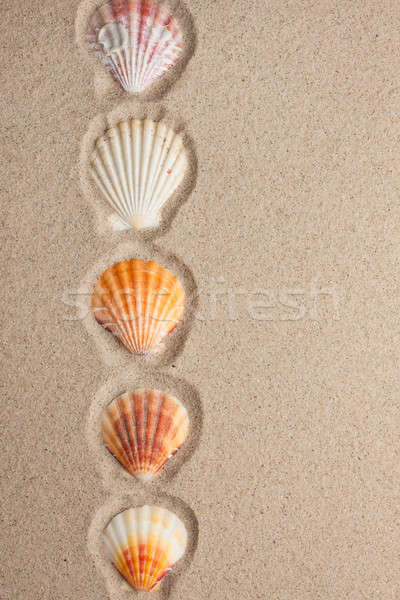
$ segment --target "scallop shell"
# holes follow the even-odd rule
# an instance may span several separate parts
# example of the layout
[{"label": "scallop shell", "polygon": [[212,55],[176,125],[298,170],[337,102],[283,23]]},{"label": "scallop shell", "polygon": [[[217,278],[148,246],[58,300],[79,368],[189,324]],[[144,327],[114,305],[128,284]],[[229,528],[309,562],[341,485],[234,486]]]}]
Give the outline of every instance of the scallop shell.
[{"label": "scallop shell", "polygon": [[157,351],[163,348],[162,339],[175,328],[181,318],[185,304],[185,292],[177,277],[164,268],[152,261],[145,262],[139,259],[131,259],[116,264],[104,272],[94,286],[94,290],[91,300],[91,308],[97,322],[116,336],[126,347],[131,353],[146,354],[152,351]]},{"label": "scallop shell", "polygon": [[159,226],[162,207],[182,182],[187,166],[187,156],[181,135],[176,133],[162,121],[156,122],[149,119],[128,119],[109,129],[97,139],[91,161],[92,176],[103,195],[116,212],[111,218],[114,229],[122,230],[134,227],[138,229]]},{"label": "scallop shell", "polygon": [[143,480],[148,480],[160,472],[168,458],[175,454],[184,442],[188,434],[189,420],[186,410],[179,400],[162,392],[154,390],[139,390],[132,393],[124,394],[112,402],[106,410],[102,423],[102,434],[103,440],[108,449],[127,471]]},{"label": "scallop shell", "polygon": [[126,92],[141,92],[150,86],[168,70],[176,64],[181,55],[183,47],[183,37],[178,23],[166,7],[155,0],[113,0],[96,10],[91,19],[88,32],[88,40],[90,45],[100,59]]},{"label": "scallop shell", "polygon": [[187,531],[181,520],[173,513],[165,508],[153,506],[144,506],[136,508],[130,508],[115,516],[105,529],[104,537],[109,557],[120,573],[133,588],[138,591],[149,591],[155,588],[161,580],[184,554],[187,542]]}]

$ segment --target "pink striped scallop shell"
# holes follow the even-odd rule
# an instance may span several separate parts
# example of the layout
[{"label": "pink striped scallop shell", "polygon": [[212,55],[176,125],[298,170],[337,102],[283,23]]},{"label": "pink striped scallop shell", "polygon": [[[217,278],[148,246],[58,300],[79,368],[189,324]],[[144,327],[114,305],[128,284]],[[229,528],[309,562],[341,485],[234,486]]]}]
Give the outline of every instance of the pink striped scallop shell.
[{"label": "pink striped scallop shell", "polygon": [[168,70],[176,64],[181,55],[183,47],[183,36],[178,24],[173,16],[166,7],[155,0],[113,0],[96,10],[92,17],[89,25],[88,38],[89,44],[125,91],[132,92],[141,92],[149,87]]}]

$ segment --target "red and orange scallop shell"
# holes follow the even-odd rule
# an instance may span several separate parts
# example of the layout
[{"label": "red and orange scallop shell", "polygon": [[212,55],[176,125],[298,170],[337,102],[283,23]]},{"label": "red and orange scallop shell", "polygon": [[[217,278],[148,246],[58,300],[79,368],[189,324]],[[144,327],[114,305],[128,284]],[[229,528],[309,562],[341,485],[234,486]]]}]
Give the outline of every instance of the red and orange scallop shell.
[{"label": "red and orange scallop shell", "polygon": [[104,443],[110,452],[129,473],[144,480],[149,480],[161,471],[168,458],[175,454],[184,442],[188,434],[189,424],[189,418],[186,410],[179,400],[163,392],[155,390],[136,390],[138,391],[123,394],[108,406],[102,421],[102,435]]}]

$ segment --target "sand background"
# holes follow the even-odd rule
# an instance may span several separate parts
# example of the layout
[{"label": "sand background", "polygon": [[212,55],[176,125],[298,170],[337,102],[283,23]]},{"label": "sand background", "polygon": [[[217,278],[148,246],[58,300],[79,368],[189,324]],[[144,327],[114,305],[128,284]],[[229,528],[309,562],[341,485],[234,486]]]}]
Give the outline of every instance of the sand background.
[{"label": "sand background", "polygon": [[[178,81],[141,101],[125,96],[88,54],[81,39],[82,24],[93,4],[62,0],[1,1],[2,85],[2,328],[1,355],[3,395],[2,422],[2,600],[122,600],[134,596],[104,559],[99,540],[101,528],[114,513],[130,504],[156,500],[177,510],[190,530],[190,551],[175,573],[164,582],[161,597],[190,600],[396,600],[400,599],[399,476],[399,281],[400,8],[397,1],[345,1],[194,2],[180,9],[191,44]],[[108,211],[84,177],[91,136],[100,123],[125,111],[134,115],[146,109],[159,111],[184,129],[193,144],[192,177],[160,231],[138,240],[134,233],[112,234],[104,224]],[[70,301],[85,280],[118,255],[142,251],[162,257],[182,275],[190,291],[198,291],[197,317],[192,317],[173,351],[163,360],[148,363],[131,359],[102,332],[81,321]],[[121,391],[144,383],[175,391],[188,406],[195,426],[189,445],[154,486],[147,489],[124,476],[99,446],[95,428],[102,407]],[[269,291],[271,308],[247,309],[259,289]],[[329,293],[314,300],[317,287]]]}]

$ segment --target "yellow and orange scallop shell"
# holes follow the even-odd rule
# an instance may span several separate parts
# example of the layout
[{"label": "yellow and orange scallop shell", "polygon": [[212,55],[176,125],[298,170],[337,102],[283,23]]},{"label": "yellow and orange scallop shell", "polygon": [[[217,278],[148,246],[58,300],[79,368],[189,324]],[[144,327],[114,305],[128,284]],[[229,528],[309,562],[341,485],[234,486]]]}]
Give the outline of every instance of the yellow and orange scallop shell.
[{"label": "yellow and orange scallop shell", "polygon": [[117,337],[131,353],[145,354],[162,349],[163,345],[162,341],[176,326],[182,317],[186,299],[184,289],[177,277],[170,272],[153,261],[144,261],[140,259],[133,259],[120,262],[105,271],[95,284],[91,302],[91,309],[98,323]]},{"label": "yellow and orange scallop shell", "polygon": [[137,591],[150,591],[156,588],[161,579],[171,570],[174,565],[184,554],[187,543],[187,531],[182,521],[173,513],[165,508],[154,506],[143,506],[128,509],[113,518],[104,531],[104,539],[110,560],[130,585]]},{"label": "yellow and orange scallop shell", "polygon": [[188,434],[189,424],[189,418],[186,410],[179,400],[163,392],[155,390],[139,390],[121,395],[108,406],[102,421],[102,435],[104,443],[110,452],[123,466],[130,473],[143,480],[149,480],[161,471],[168,458],[175,454],[184,442]]}]

